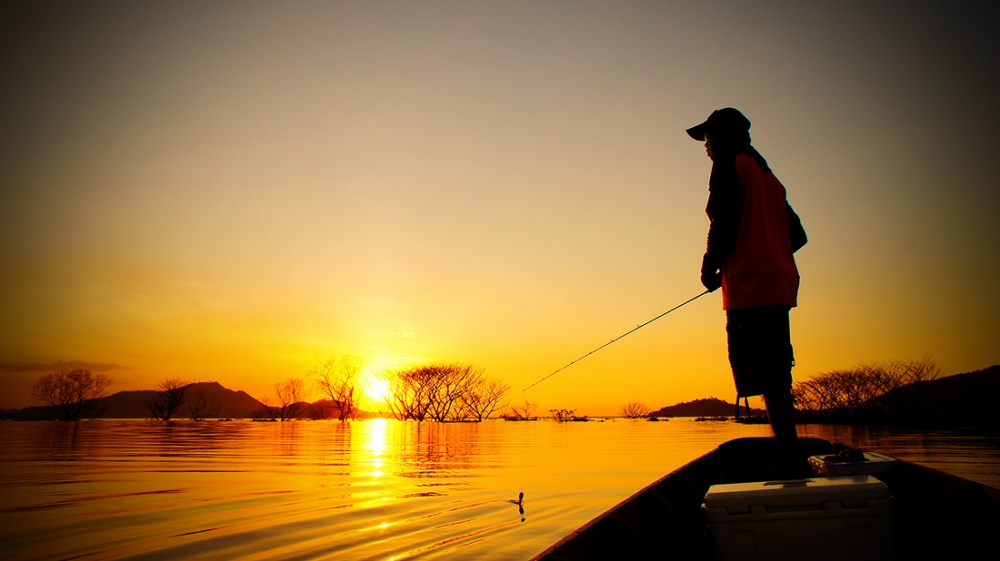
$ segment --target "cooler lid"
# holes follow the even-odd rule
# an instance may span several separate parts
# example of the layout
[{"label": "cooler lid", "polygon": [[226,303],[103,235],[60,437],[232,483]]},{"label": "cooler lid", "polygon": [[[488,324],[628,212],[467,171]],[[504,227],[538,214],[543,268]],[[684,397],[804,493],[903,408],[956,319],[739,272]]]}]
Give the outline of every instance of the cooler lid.
[{"label": "cooler lid", "polygon": [[884,499],[889,496],[888,488],[884,483],[869,475],[856,475],[835,477],[816,477],[807,479],[712,485],[705,497],[705,506],[711,508],[724,508],[731,513],[749,513],[751,506],[763,506],[770,509],[779,508],[822,508],[826,502],[839,502],[846,508],[857,508],[866,506],[869,500]]}]

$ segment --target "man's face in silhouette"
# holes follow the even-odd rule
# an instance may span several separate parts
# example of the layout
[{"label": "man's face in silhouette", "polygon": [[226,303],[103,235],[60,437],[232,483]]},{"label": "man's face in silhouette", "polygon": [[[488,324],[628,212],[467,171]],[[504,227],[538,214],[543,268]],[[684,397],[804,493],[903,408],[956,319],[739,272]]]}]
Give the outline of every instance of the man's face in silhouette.
[{"label": "man's face in silhouette", "polygon": [[711,146],[711,139],[710,135],[706,133],[705,138],[705,147],[707,155],[714,162],[713,154]]}]

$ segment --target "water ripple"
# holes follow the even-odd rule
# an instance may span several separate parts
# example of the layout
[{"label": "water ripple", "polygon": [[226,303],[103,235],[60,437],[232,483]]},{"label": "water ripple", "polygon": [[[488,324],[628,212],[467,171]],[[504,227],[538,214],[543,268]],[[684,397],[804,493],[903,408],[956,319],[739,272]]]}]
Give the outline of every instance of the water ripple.
[{"label": "water ripple", "polygon": [[[421,424],[390,421],[261,423],[170,423],[110,421],[83,423],[2,423],[0,429],[6,452],[0,460],[0,538],[6,559],[382,559],[527,559],[640,488],[728,439],[767,434],[767,426],[674,422],[537,423]],[[934,435],[807,427],[805,431],[834,440],[847,441],[968,476],[980,473],[996,482],[1000,460],[996,438],[949,434],[935,440]],[[524,515],[508,501],[524,490]]]}]

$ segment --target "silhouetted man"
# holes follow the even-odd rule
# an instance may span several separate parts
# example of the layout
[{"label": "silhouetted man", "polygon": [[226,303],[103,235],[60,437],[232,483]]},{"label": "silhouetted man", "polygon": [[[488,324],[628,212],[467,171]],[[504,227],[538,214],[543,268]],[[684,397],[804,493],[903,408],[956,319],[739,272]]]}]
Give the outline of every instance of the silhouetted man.
[{"label": "silhouetted man", "polygon": [[791,367],[795,364],[790,339],[789,310],[796,306],[799,277],[793,255],[807,240],[799,218],[787,202],[785,189],[772,172],[763,157],[751,145],[749,120],[737,109],[725,108],[713,112],[706,121],[686,131],[692,138],[704,142],[708,156],[713,162],[709,185],[710,192],[706,211],[710,221],[707,246],[701,269],[701,281],[710,292],[722,287],[723,306],[726,311],[729,357],[737,390],[737,399],[763,394],[769,419],[781,456],[781,476],[797,476],[803,465],[797,449],[797,437],[793,416]]}]

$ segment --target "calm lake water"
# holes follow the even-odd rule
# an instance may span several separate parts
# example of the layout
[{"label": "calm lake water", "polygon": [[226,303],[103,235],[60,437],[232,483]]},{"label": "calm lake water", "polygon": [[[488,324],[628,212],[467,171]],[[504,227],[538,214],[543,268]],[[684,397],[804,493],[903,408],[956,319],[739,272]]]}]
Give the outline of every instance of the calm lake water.
[{"label": "calm lake water", "polygon": [[[75,423],[0,423],[3,451],[0,460],[0,550],[4,559],[527,559],[638,490],[730,438],[769,435],[768,426],[675,419],[668,422],[613,420],[583,423],[493,421],[476,424],[405,423],[387,420],[289,423],[97,421]],[[799,433],[850,443],[1000,487],[1000,438],[947,432],[895,432],[806,425]],[[525,492],[524,515],[510,501]]]}]

